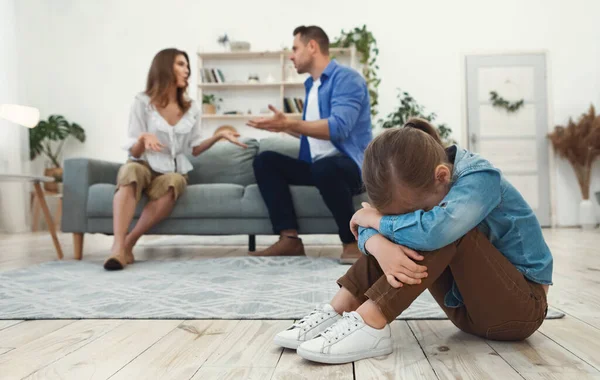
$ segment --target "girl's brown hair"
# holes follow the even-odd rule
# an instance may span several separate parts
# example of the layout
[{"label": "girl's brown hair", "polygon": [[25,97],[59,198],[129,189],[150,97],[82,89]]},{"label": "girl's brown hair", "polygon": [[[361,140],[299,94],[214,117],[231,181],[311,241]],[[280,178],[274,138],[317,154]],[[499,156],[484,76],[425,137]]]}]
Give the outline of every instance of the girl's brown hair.
[{"label": "girl's brown hair", "polygon": [[436,129],[427,121],[419,118],[412,118],[401,128],[390,129],[376,137],[369,145],[366,150],[363,165],[363,180],[368,195],[373,206],[380,210],[391,203],[399,183],[414,190],[416,194],[431,190],[435,182],[434,172],[437,166],[444,163],[449,164],[447,156]]},{"label": "girl's brown hair", "polygon": [[[189,58],[186,52],[173,48],[169,48],[163,50],[156,54],[152,62],[148,75],[146,89],[145,93],[150,97],[152,103],[159,105],[161,107],[166,107],[169,102],[168,90],[175,85],[176,81],[173,66],[177,56],[184,55],[189,67]],[[177,103],[184,114],[191,106],[191,101],[187,99],[186,93],[187,89],[187,86],[182,88],[177,87]]]}]

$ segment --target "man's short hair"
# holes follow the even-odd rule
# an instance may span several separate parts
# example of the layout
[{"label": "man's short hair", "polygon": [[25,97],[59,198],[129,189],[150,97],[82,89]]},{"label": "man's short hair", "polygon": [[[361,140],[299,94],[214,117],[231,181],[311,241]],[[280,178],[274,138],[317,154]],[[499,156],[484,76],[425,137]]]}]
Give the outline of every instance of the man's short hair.
[{"label": "man's short hair", "polygon": [[303,26],[298,27],[294,29],[293,36],[300,34],[301,39],[306,45],[311,40],[315,40],[317,44],[318,44],[322,54],[329,55],[329,39],[327,35],[324,30],[320,27],[316,26]]}]

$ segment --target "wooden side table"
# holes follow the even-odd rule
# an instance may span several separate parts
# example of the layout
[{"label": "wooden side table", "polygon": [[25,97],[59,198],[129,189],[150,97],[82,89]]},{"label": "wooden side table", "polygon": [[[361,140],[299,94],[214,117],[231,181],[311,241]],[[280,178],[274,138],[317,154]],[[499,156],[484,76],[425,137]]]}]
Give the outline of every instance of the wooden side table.
[{"label": "wooden side table", "polygon": [[50,177],[26,175],[24,174],[0,174],[0,182],[29,182],[33,184],[35,193],[40,204],[56,251],[59,259],[63,259],[63,253],[59,241],[57,237],[55,224],[53,220],[44,197],[44,193],[39,183],[49,182],[53,182],[54,178]]},{"label": "wooden side table", "polygon": [[[41,203],[37,194],[34,189],[31,194],[31,207],[33,212],[32,225],[32,232],[37,232],[40,222],[40,213],[42,210]],[[62,193],[44,191],[44,198],[57,198],[58,200],[54,218],[55,226],[56,230],[60,232],[60,224],[62,216]]]}]

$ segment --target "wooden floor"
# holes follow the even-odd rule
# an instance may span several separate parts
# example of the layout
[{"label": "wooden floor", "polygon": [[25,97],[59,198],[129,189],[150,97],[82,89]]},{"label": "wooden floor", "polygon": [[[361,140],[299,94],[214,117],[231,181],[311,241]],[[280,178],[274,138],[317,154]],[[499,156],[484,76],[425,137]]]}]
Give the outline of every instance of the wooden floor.
[{"label": "wooden floor", "polygon": [[[292,321],[251,321],[167,320],[163,321],[109,320],[0,321],[0,379],[227,379],[503,379],[600,379],[600,230],[584,232],[575,229],[545,230],[547,241],[555,256],[555,286],[551,287],[549,297],[551,305],[567,314],[565,319],[546,321],[538,332],[525,342],[509,343],[487,341],[459,332],[449,321],[396,321],[392,325],[396,351],[388,357],[335,366],[313,364],[299,358],[293,351],[280,349],[272,344],[273,335],[288,327]],[[52,244],[47,234],[0,235],[0,272],[56,260]],[[135,254],[138,259],[165,260],[197,259],[245,254],[244,247],[192,247],[179,244],[175,246],[161,246],[155,238],[149,237]],[[110,237],[86,236],[84,259],[102,263],[110,244]],[[329,246],[310,246],[307,251],[311,256],[337,256],[341,248]],[[60,236],[67,259],[72,259],[71,235]]]}]

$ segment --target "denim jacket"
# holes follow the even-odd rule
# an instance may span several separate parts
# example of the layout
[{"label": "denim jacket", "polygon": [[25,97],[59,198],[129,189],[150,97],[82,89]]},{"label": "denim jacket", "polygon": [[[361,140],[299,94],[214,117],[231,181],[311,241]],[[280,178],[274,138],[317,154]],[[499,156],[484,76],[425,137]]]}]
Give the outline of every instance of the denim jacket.
[{"label": "denim jacket", "polygon": [[[420,251],[431,251],[439,249],[459,239],[476,226],[490,241],[527,279],[540,284],[552,284],[553,257],[543,237],[540,225],[534,213],[522,196],[504,177],[499,169],[480,156],[464,149],[456,148],[451,188],[441,203],[429,211],[420,210],[407,214],[392,216],[385,216],[381,219],[379,231],[372,229],[360,228],[359,233],[359,248],[365,253],[365,243],[372,236],[379,233],[395,243]],[[462,305],[462,298],[455,284],[445,298],[445,304],[449,307],[458,307]]]},{"label": "denim jacket", "polygon": [[[355,70],[349,67],[338,64],[336,60],[331,60],[321,75],[321,84],[318,90],[318,104],[320,117],[328,120],[330,139],[333,145],[341,152],[352,159],[361,171],[365,150],[372,139],[372,135],[369,93],[365,79]],[[305,136],[301,136],[299,160],[312,162],[308,140]],[[304,105],[308,105],[308,95],[314,83],[313,78],[309,76],[305,82],[306,97]],[[305,119],[307,107],[304,106],[303,119]]]}]

